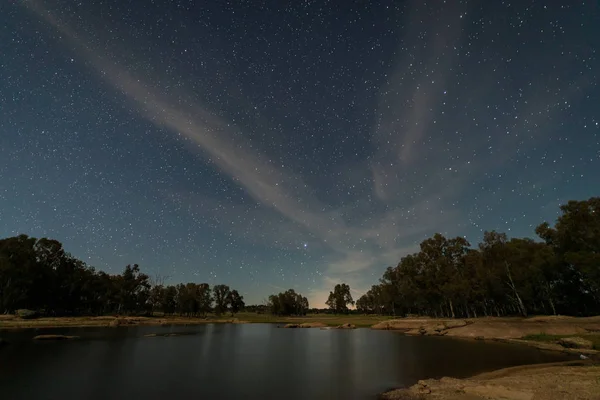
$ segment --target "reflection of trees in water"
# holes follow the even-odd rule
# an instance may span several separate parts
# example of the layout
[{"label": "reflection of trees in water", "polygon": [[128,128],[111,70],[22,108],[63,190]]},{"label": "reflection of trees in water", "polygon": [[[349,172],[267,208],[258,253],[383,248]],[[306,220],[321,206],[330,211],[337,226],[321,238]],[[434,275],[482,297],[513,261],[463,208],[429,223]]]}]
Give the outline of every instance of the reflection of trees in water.
[{"label": "reflection of trees in water", "polygon": [[[127,370],[122,371],[124,367],[128,369],[131,358],[135,355],[135,344],[136,340],[117,339],[116,337],[123,334],[117,329],[111,329],[107,331],[107,335],[111,336],[111,340],[95,342],[92,343],[93,353],[88,355],[88,359],[96,359],[98,362],[88,362],[92,360],[86,360],[86,364],[91,364],[90,377],[90,386],[87,395],[81,398],[109,398],[114,395],[114,388],[123,388],[122,381],[127,379]],[[79,353],[78,357],[82,357]],[[110,381],[110,385],[106,384]]]},{"label": "reflection of trees in water", "polygon": [[[139,337],[148,329],[143,327],[128,329],[104,329],[113,339],[103,340],[85,340],[61,343],[34,343],[29,340],[7,346],[2,351],[0,385],[3,389],[3,398],[13,398],[13,393],[26,398],[40,397],[97,399],[190,397],[202,393],[202,398],[272,398],[274,394],[288,398],[349,398],[376,393],[395,387],[414,384],[418,379],[446,376],[466,376],[497,368],[540,361],[558,361],[564,357],[512,345],[477,342],[435,337],[411,337],[392,332],[365,330],[279,329],[272,325],[234,325],[216,324],[190,328],[199,334],[174,337]],[[167,332],[174,328],[168,327],[158,331]]]},{"label": "reflection of trees in water", "polygon": [[268,366],[271,370],[265,374],[270,377],[268,384],[275,384],[279,393],[294,393],[294,397],[299,398],[311,398],[318,385],[311,378],[311,367],[310,360],[312,353],[310,345],[309,334],[312,329],[284,329],[274,328],[269,345],[268,352],[269,361]]},{"label": "reflection of trees in water", "polygon": [[[355,347],[352,338],[355,333],[354,331],[342,330],[330,331],[335,352],[333,355],[334,365],[332,365],[331,374],[338,383],[335,387],[340,388],[344,388],[345,385],[353,388],[358,384],[357,379],[360,379],[355,375],[354,356]],[[332,393],[334,398],[340,397],[343,393]]]}]

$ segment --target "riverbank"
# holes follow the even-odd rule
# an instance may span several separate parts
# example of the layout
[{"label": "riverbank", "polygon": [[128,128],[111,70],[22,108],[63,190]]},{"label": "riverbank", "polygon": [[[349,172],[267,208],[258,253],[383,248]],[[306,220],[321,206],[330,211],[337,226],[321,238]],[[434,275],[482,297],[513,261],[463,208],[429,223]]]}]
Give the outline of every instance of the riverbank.
[{"label": "riverbank", "polygon": [[227,315],[219,316],[210,314],[205,317],[189,317],[156,315],[151,317],[103,316],[73,317],[61,317],[21,318],[11,315],[0,315],[0,330],[7,329],[42,328],[144,325],[191,325],[211,323],[267,323],[290,324],[319,324],[329,326],[338,326],[344,324],[351,324],[357,327],[370,327],[374,329],[392,330],[411,335],[440,335],[476,339],[491,339],[500,340],[519,339],[527,337],[537,341],[554,336],[600,334],[600,316],[582,318],[562,316],[540,316],[528,318],[508,317],[489,317],[465,319],[437,319],[424,317],[410,318],[394,318],[387,316],[351,314],[347,315],[313,314],[297,317],[284,317],[255,313],[244,312],[231,316]]},{"label": "riverbank", "polygon": [[528,318],[485,318],[461,320],[450,320],[421,318],[388,320],[375,325],[374,329],[393,330],[411,335],[425,335],[446,336],[469,340],[491,340],[535,347],[547,351],[556,351],[578,355],[586,360],[555,364],[545,364],[515,367],[500,370],[465,379],[444,378],[423,380],[407,389],[395,390],[382,395],[382,399],[415,400],[435,399],[440,400],[481,400],[485,399],[528,400],[542,399],[547,400],[600,400],[600,316],[581,318],[557,316],[544,316]]},{"label": "riverbank", "polygon": [[[467,339],[484,340],[494,340],[537,347],[544,350],[559,351],[597,356],[600,349],[600,316],[581,318],[561,316],[543,316],[527,318],[498,318],[494,317],[466,319],[403,318],[395,319],[386,316],[313,314],[299,317],[280,317],[267,314],[247,313],[238,313],[235,317],[210,315],[204,318],[173,316],[135,317],[109,316],[89,317],[68,317],[24,319],[9,315],[0,315],[0,330],[93,327],[143,326],[196,325],[211,323],[274,323],[291,326],[314,327],[337,327],[345,324],[355,327],[371,327],[372,329],[391,330],[410,335],[445,336]],[[573,336],[582,338],[592,344],[586,348],[571,348],[558,344],[559,340]]]},{"label": "riverbank", "polygon": [[493,399],[514,400],[533,400],[537,399],[552,400],[600,400],[600,365],[591,361],[570,361],[572,362],[533,365],[508,368],[478,375],[470,378],[462,379],[447,378],[422,380],[409,388],[390,391],[381,395],[381,399],[390,400],[485,400]]},{"label": "riverbank", "polygon": [[445,334],[449,336],[489,339],[511,339],[544,333],[550,335],[576,335],[596,332],[600,333],[600,316],[588,317],[583,318],[563,316],[538,316],[529,318],[503,317],[491,317],[464,319],[403,318],[384,321],[373,326],[374,329],[385,329],[401,331],[410,334],[417,334],[416,330],[425,330],[427,334],[433,333],[435,327],[441,324],[448,324],[447,329],[444,329]]},{"label": "riverbank", "polygon": [[23,319],[12,316],[0,316],[0,330],[25,329],[69,328],[108,327],[131,326],[157,326],[180,325],[197,325],[211,323],[248,323],[244,321],[236,317],[208,318],[182,317],[127,317],[109,316],[87,317],[57,317],[55,318],[45,317],[33,319]]},{"label": "riverbank", "polygon": [[[411,335],[444,336],[466,339],[499,341],[536,347],[543,350],[559,351],[567,353],[582,354],[592,358],[598,357],[600,350],[600,316],[581,318],[561,316],[541,316],[528,318],[505,318],[449,319],[410,318],[383,321],[374,325],[372,329],[392,330]],[[571,345],[566,341],[561,346],[560,342],[571,337],[577,337],[583,339],[581,346]]]},{"label": "riverbank", "polygon": [[291,324],[314,324],[314,326],[338,326],[348,323],[358,327],[369,327],[383,321],[390,320],[392,317],[365,315],[345,315],[315,314],[299,317],[282,317],[264,314],[242,312],[233,316],[218,316],[210,314],[205,318],[172,316],[134,317],[101,316],[97,317],[60,317],[54,318],[44,317],[32,319],[23,319],[10,315],[0,315],[0,330],[13,329],[24,329],[94,327],[121,326],[147,325],[154,326],[179,325],[197,325],[209,323],[273,323],[286,325]]}]

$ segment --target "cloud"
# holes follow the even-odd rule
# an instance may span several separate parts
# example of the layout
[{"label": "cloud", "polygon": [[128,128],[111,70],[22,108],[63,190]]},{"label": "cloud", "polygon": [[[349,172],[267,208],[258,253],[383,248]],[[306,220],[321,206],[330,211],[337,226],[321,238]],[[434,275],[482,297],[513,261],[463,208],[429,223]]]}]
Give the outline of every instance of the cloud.
[{"label": "cloud", "polygon": [[[24,1],[28,8],[63,34],[97,72],[98,76],[127,98],[138,112],[151,122],[187,139],[191,148],[202,153],[208,162],[215,166],[231,180],[245,189],[246,193],[263,206],[257,213],[257,219],[267,215],[266,209],[273,210],[290,222],[282,222],[271,216],[270,221],[283,227],[283,231],[305,230],[330,250],[323,266],[326,272],[321,285],[311,291],[312,304],[322,306],[323,297],[332,282],[349,282],[359,293],[367,288],[364,271],[371,268],[396,264],[401,256],[415,249],[415,239],[450,221],[456,216],[452,213],[441,214],[440,202],[443,198],[433,183],[427,183],[423,194],[412,196],[414,182],[406,186],[402,180],[413,172],[408,166],[418,158],[417,143],[427,132],[429,110],[438,101],[434,92],[442,87],[442,83],[436,84],[433,91],[426,93],[417,85],[411,89],[413,106],[406,112],[404,128],[396,123],[393,114],[381,114],[381,128],[373,130],[373,141],[380,146],[377,160],[387,160],[392,153],[391,163],[383,162],[363,165],[365,171],[372,171],[376,197],[390,204],[390,208],[384,213],[369,212],[363,215],[354,215],[352,224],[343,218],[341,209],[334,210],[311,195],[302,177],[269,161],[269,157],[249,145],[240,134],[242,128],[212,112],[183,89],[173,90],[169,94],[157,84],[131,72],[115,61],[114,56],[93,46],[93,40],[76,31],[36,1]],[[433,60],[448,42],[433,35],[433,53],[428,55],[428,60]],[[405,133],[391,142],[391,151],[383,145],[387,137],[393,137],[399,132]],[[190,206],[197,202],[193,193],[187,196],[178,196]],[[389,99],[385,96],[380,103],[400,106],[397,98]],[[391,86],[401,85],[401,70],[392,79]],[[405,165],[403,170],[397,171],[397,160]],[[225,216],[220,226],[227,230]]]},{"label": "cloud", "polygon": [[381,166],[377,165],[371,165],[372,177],[374,192],[377,198],[385,202],[389,198],[386,189],[387,185],[384,173]]},{"label": "cloud", "polygon": [[465,6],[452,2],[437,5],[437,9],[432,17],[430,8],[420,2],[414,1],[409,3],[400,47],[396,53],[400,55],[388,80],[380,89],[378,114],[373,136],[374,143],[380,150],[377,159],[387,159],[386,165],[398,163],[411,164],[418,160],[420,143],[434,120],[434,110],[443,99],[443,94],[454,65],[456,52],[451,49],[460,46],[463,20],[461,15],[465,13]]},{"label": "cloud", "polygon": [[[76,47],[83,52],[100,76],[133,102],[137,110],[149,120],[157,125],[167,127],[173,132],[184,135],[205,152],[208,159],[217,166],[233,180],[244,187],[249,195],[266,206],[273,208],[292,220],[314,229],[320,229],[325,221],[332,222],[310,210],[324,208],[318,201],[305,195],[302,202],[298,201],[295,191],[287,182],[294,182],[294,187],[304,187],[302,179],[278,168],[270,162],[266,162],[268,157],[251,150],[240,135],[234,135],[242,130],[230,122],[216,116],[200,104],[182,105],[174,99],[166,96],[150,82],[143,81],[142,77],[133,75],[119,65],[106,53],[93,48],[90,40],[82,39],[82,35],[71,30],[66,24],[62,23],[49,11],[43,9],[36,1],[26,1],[29,7],[53,26],[67,36]],[[177,93],[177,98],[191,98],[188,93]]]}]

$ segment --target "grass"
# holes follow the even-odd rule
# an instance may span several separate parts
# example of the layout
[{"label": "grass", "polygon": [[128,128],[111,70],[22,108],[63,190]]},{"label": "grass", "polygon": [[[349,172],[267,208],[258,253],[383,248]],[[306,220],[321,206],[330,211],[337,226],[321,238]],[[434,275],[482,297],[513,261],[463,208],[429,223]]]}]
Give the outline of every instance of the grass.
[{"label": "grass", "polygon": [[[8,318],[0,319],[0,330],[5,329],[37,328],[74,327],[107,327],[117,318],[113,316],[79,316],[75,317],[44,317],[33,319]],[[131,321],[131,325],[160,325],[164,320],[176,324],[188,324],[212,322],[199,318],[171,317],[167,318],[145,317],[119,317],[120,320]]]},{"label": "grass", "polygon": [[591,341],[595,350],[600,350],[600,334],[591,334],[569,335],[551,335],[543,333],[538,334],[533,334],[525,336],[521,339],[532,341],[542,342],[549,343],[554,343],[558,340],[562,338],[578,336]]}]

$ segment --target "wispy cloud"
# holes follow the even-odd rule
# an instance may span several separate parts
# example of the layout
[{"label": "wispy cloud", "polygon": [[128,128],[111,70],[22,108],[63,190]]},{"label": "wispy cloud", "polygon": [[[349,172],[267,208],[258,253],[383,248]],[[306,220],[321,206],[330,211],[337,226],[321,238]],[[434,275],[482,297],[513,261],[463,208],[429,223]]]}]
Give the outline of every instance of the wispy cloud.
[{"label": "wispy cloud", "polygon": [[373,142],[380,149],[376,160],[386,160],[385,165],[394,165],[399,162],[403,164],[410,164],[418,161],[421,143],[434,121],[435,110],[443,100],[443,95],[452,73],[456,53],[453,49],[460,45],[465,6],[452,2],[438,5],[435,18],[431,17],[429,7],[421,2],[414,1],[409,3],[407,14],[405,18],[406,27],[402,34],[403,39],[397,53],[399,55],[389,79],[380,90],[378,118],[373,131]]},{"label": "wispy cloud", "polygon": [[[191,147],[200,152],[223,173],[240,186],[265,209],[273,210],[290,221],[285,230],[305,230],[324,244],[330,251],[323,266],[325,270],[323,281],[312,290],[310,300],[313,305],[322,306],[327,288],[334,282],[349,282],[357,293],[367,289],[364,271],[370,268],[395,264],[402,255],[415,250],[415,239],[453,220],[457,216],[450,212],[440,213],[440,202],[442,198],[432,185],[424,188],[424,195],[410,196],[411,186],[404,187],[394,168],[398,160],[404,164],[403,177],[411,174],[410,164],[419,158],[415,145],[426,133],[430,121],[429,111],[438,100],[434,92],[443,88],[443,77],[437,73],[427,79],[440,80],[427,94],[418,85],[411,88],[413,106],[404,115],[404,127],[396,123],[392,115],[382,114],[380,125],[374,130],[373,139],[380,149],[377,159],[387,159],[389,155],[384,142],[398,132],[404,132],[403,136],[395,137],[391,143],[395,156],[389,165],[385,163],[365,165],[365,171],[372,169],[375,192],[378,198],[391,204],[389,210],[379,214],[357,215],[351,224],[342,217],[340,210],[332,210],[304,189],[308,186],[301,177],[268,161],[269,157],[252,148],[239,133],[242,128],[218,116],[198,102],[190,101],[194,96],[182,90],[168,94],[154,83],[132,73],[116,62],[114,57],[95,47],[92,40],[80,32],[76,32],[37,1],[25,1],[29,9],[62,33],[97,72],[99,76],[130,100],[134,108],[153,123],[189,140]],[[438,34],[432,36],[433,50],[427,57],[428,62],[440,56],[449,39],[440,39]],[[402,79],[399,72],[394,75],[390,90],[401,90]],[[188,197],[188,202],[194,203],[193,195]],[[396,108],[402,104],[392,102]],[[176,101],[185,98],[186,102]]]}]

